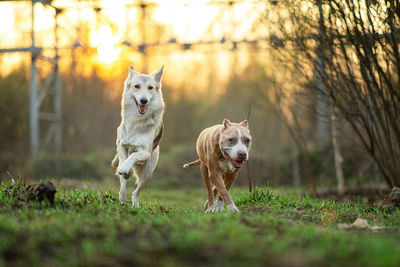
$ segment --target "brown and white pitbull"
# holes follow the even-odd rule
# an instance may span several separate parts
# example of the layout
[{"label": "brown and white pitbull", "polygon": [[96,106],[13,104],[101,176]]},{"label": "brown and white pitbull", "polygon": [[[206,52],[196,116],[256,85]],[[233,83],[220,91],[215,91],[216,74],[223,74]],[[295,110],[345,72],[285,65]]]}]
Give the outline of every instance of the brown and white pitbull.
[{"label": "brown and white pitbull", "polygon": [[[201,132],[197,140],[196,148],[199,159],[183,165],[184,168],[200,165],[202,176],[208,192],[208,199],[205,204],[206,213],[213,212],[224,211],[224,202],[228,210],[234,212],[240,212],[235,205],[229,192],[228,191],[236,179],[240,168],[244,165],[244,162],[248,160],[251,143],[251,136],[248,127],[248,121],[245,120],[240,123],[231,123],[228,119],[224,119],[223,124],[215,125],[205,129]],[[214,202],[217,193],[219,193],[218,199]],[[214,183],[214,188],[211,187]]]}]

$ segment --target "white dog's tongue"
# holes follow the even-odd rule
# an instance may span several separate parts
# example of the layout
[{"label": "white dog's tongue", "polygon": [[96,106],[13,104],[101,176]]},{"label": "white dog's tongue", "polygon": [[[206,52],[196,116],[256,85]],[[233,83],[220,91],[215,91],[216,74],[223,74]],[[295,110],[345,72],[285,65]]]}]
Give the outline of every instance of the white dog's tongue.
[{"label": "white dog's tongue", "polygon": [[140,113],[144,113],[146,111],[147,105],[142,105],[138,104],[138,108]]}]

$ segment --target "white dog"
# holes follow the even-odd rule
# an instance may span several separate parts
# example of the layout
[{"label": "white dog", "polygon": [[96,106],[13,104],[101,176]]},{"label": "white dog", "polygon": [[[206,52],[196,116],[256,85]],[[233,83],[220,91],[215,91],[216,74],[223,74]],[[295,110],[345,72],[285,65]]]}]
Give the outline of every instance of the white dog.
[{"label": "white dog", "polygon": [[164,104],[161,89],[161,82],[164,66],[158,71],[150,75],[142,74],[137,73],[130,65],[128,78],[125,81],[121,104],[121,123],[117,130],[117,139],[116,141],[117,153],[112,162],[112,167],[117,168],[116,173],[120,178],[120,184],[119,201],[124,204],[126,200],[126,181],[132,174],[132,169],[136,180],[137,187],[132,196],[132,201],[133,207],[139,207],[139,196],[141,191],[151,178],[159,157],[159,142],[161,138],[163,130],[163,122]]}]

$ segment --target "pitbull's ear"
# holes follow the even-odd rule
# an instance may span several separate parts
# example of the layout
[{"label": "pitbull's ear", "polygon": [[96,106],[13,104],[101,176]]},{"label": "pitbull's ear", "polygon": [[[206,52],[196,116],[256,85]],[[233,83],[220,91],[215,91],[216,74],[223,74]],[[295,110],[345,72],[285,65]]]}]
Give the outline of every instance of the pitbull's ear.
[{"label": "pitbull's ear", "polygon": [[229,119],[224,119],[223,122],[223,126],[224,126],[223,130],[227,129],[231,124],[231,121],[227,120]]},{"label": "pitbull's ear", "polygon": [[163,74],[164,65],[162,65],[162,67],[156,72],[152,74],[152,75],[158,86],[157,86],[159,89],[161,81]]},{"label": "pitbull's ear", "polygon": [[246,120],[243,120],[241,123],[240,121],[240,125],[246,128],[248,128],[248,120],[244,119]]},{"label": "pitbull's ear", "polygon": [[138,75],[138,74],[134,69],[132,65],[130,65],[129,70],[129,74],[133,76]]}]

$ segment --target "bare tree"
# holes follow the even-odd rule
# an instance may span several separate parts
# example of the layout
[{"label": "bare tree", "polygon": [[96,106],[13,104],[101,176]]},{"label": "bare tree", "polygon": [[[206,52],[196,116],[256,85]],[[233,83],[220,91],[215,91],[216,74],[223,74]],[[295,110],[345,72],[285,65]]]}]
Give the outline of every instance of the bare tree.
[{"label": "bare tree", "polygon": [[[314,65],[322,58],[324,62],[324,74],[323,78],[326,91],[322,90],[317,85],[313,88],[332,102],[339,113],[332,112],[333,116],[345,118],[364,147],[376,163],[387,184],[391,187],[400,185],[400,118],[399,114],[400,88],[400,54],[399,50],[400,30],[400,6],[399,1],[346,0],[290,1],[286,3],[279,3],[276,8],[283,8],[287,11],[285,15],[287,20],[282,26],[278,25],[274,30],[276,38],[294,51],[295,56],[288,58],[305,77],[311,75],[303,69],[312,64]],[[320,32],[320,19],[322,13],[324,20],[324,32]],[[322,46],[324,53],[318,53],[318,45]],[[276,18],[276,22],[282,21]],[[277,17],[282,16],[278,13]]]},{"label": "bare tree", "polygon": [[326,34],[326,41],[330,47],[328,55],[331,59],[327,68],[328,73],[327,77],[328,91],[330,96],[352,127],[366,149],[374,159],[387,183],[391,187],[400,185],[400,119],[399,115],[400,77],[399,35],[400,15],[399,1],[337,1],[326,1],[328,24]]},{"label": "bare tree", "polygon": [[318,45],[317,49],[316,72],[316,90],[317,95],[321,98],[316,104],[320,106],[323,104],[326,106],[330,105],[329,113],[331,128],[331,140],[334,158],[334,164],[337,183],[338,194],[343,194],[345,190],[345,184],[342,166],[342,158],[340,146],[338,140],[337,122],[334,103],[331,98],[327,95],[328,90],[326,82],[326,69],[325,62],[327,61],[326,56],[326,46],[325,42],[326,30],[324,14],[323,8],[323,4],[321,0],[317,1],[319,18],[318,21],[319,25],[318,30]]},{"label": "bare tree", "polygon": [[334,107],[334,103],[332,101],[331,104],[330,116],[331,128],[331,137],[333,150],[335,166],[335,172],[337,180],[337,186],[338,192],[339,194],[343,194],[345,190],[345,183],[342,166],[342,157],[339,143],[338,142],[338,134],[336,118]]}]

